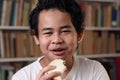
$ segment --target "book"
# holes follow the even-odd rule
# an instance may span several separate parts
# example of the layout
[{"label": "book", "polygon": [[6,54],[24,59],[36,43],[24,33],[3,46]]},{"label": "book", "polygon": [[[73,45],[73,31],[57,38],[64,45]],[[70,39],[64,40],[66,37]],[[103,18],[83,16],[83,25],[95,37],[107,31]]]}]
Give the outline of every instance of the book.
[{"label": "book", "polygon": [[24,0],[23,3],[22,9],[23,7],[22,16],[22,20],[21,25],[24,26],[28,26],[29,24],[28,23],[30,11],[31,7],[30,6],[30,0]]},{"label": "book", "polygon": [[117,21],[117,26],[120,27],[120,6],[119,4],[118,10]]},{"label": "book", "polygon": [[3,5],[3,1],[5,0],[0,0],[0,25],[1,25],[2,13]]},{"label": "book", "polygon": [[112,20],[111,22],[112,17],[111,19],[112,15],[111,17],[112,13],[112,6],[110,5],[105,5],[103,8],[103,26],[106,27],[111,27],[111,24]]},{"label": "book", "polygon": [[16,35],[15,37],[16,32],[11,32],[10,35],[10,41],[11,53],[10,57],[12,58],[16,57],[16,52],[17,54],[16,47]]},{"label": "book", "polygon": [[101,38],[102,42],[101,43],[101,47],[100,50],[101,48],[101,53],[106,54],[104,53],[108,53],[108,32],[106,31],[102,31],[101,34],[102,35]]},{"label": "book", "polygon": [[118,23],[117,25],[117,17],[118,13],[117,15],[118,11],[118,10],[116,6],[114,5],[112,8],[112,22],[111,23],[112,27],[117,27]]},{"label": "book", "polygon": [[102,41],[101,37],[102,37],[101,31],[96,31],[98,32],[94,32],[94,39],[95,37],[94,42],[94,53],[97,54],[101,54],[102,50],[101,52],[102,45]]},{"label": "book", "polygon": [[4,47],[5,53],[3,54],[5,54],[4,58],[9,58],[11,54],[10,39],[10,33],[6,32],[4,32],[3,35],[4,43]]},{"label": "book", "polygon": [[115,33],[111,32],[112,33],[109,33],[108,37],[109,35],[108,40],[108,46],[107,44],[108,48],[108,53],[113,54],[117,53],[116,52],[116,48],[115,39]]},{"label": "book", "polygon": [[93,8],[91,4],[87,4],[85,7],[85,26],[88,27],[92,27],[94,25],[93,22],[94,21],[93,16],[94,12],[93,14]]},{"label": "book", "polygon": [[10,26],[16,26],[17,24],[17,15],[18,5],[18,1],[16,0],[10,0],[13,1],[11,12],[10,16],[11,15],[12,16],[10,22]]},{"label": "book", "polygon": [[3,58],[4,58],[5,54],[4,56],[4,43],[2,31],[0,31],[0,57]]},{"label": "book", "polygon": [[11,6],[10,19],[9,25],[12,26],[16,25],[16,20],[17,8],[17,0],[10,0],[11,2]]},{"label": "book", "polygon": [[82,52],[80,53],[85,54],[94,54],[94,35],[93,31],[86,31],[82,41],[81,44],[82,42],[81,50],[82,48]]},{"label": "book", "polygon": [[115,41],[116,43],[115,42],[116,46],[116,53],[120,53],[120,33],[116,33]]},{"label": "book", "polygon": [[93,5],[93,12],[92,10],[93,14],[92,12],[93,20],[92,18],[93,24],[93,26],[96,27],[100,27],[101,23],[100,25],[101,12],[100,14],[101,6],[98,2],[98,4],[96,3],[91,5]]},{"label": "book", "polygon": [[8,9],[8,1],[6,0],[3,1],[3,5],[2,8],[3,6],[2,11],[1,24],[2,25],[4,25],[5,26],[7,21],[7,17]]},{"label": "book", "polygon": [[120,58],[116,58],[115,60],[116,66],[116,72],[117,80],[120,80],[120,75],[119,77],[120,73]]},{"label": "book", "polygon": [[11,80],[11,78],[14,73],[14,67],[9,65],[4,65],[0,66],[1,73],[0,71],[1,74],[1,78],[0,76],[1,80]]}]

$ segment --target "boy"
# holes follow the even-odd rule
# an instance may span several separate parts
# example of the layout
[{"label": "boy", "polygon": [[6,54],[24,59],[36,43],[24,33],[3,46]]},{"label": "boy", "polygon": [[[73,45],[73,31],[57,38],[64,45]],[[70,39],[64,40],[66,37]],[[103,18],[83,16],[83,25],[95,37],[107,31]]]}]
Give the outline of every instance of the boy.
[{"label": "boy", "polygon": [[39,45],[41,51],[43,55],[43,56],[39,58],[39,59],[27,66],[18,71],[12,78],[12,80],[51,80],[55,77],[61,75],[61,73],[59,72],[53,72],[50,74],[45,75],[48,71],[53,70],[57,67],[53,66],[49,66],[48,64],[55,59],[63,59],[66,63],[67,70],[66,70],[62,76],[62,80],[109,80],[109,78],[105,70],[102,65],[98,62],[93,60],[91,60],[84,58],[80,58],[73,56],[75,54],[77,47],[78,41],[79,43],[82,39],[83,35],[83,26],[82,28],[83,21],[83,17],[80,6],[73,0],[39,0],[37,5],[33,11],[31,12],[29,21],[31,30],[31,33],[34,38],[36,44]]}]

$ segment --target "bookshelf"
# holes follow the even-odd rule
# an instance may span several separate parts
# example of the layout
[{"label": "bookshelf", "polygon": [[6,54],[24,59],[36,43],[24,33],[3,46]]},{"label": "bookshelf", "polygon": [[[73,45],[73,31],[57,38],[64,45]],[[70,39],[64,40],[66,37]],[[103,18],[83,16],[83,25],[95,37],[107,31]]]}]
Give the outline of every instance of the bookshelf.
[{"label": "bookshelf", "polygon": [[[28,24],[28,19],[29,13],[34,7],[36,3],[36,0],[0,0],[0,80],[10,80],[10,77],[18,70],[22,67],[28,64],[36,59],[35,57],[41,56],[40,55],[39,47],[35,45],[33,39],[30,34]],[[24,47],[25,46],[27,47]]]},{"label": "bookshelf", "polygon": [[85,35],[83,40],[80,45],[80,48],[78,56],[81,57],[81,55],[83,55],[82,57],[89,57],[87,58],[95,59],[101,62],[107,71],[110,77],[110,80],[119,80],[120,78],[118,75],[120,75],[120,55],[120,35],[120,0],[77,0],[78,2],[81,1],[80,5],[82,6],[82,10],[85,15]]},{"label": "bookshelf", "polygon": [[[28,62],[32,62],[37,59],[40,55],[40,50],[39,52],[38,47],[35,47],[34,42],[32,38],[29,33],[28,20],[28,14],[32,9],[35,5],[35,0],[0,0],[0,70],[6,70],[9,72],[14,72],[18,70],[19,68],[24,66]],[[82,5],[83,10],[87,16],[87,18],[85,24],[85,36],[88,36],[86,37],[85,38],[80,45],[78,57],[85,57],[95,59],[93,58],[100,59],[109,59],[115,59],[115,60],[120,58],[120,13],[120,0],[76,0],[79,4],[79,1],[82,1],[82,4],[80,3],[81,7]],[[103,16],[105,15],[109,15],[109,18],[108,16],[102,19],[105,21],[102,21],[101,19],[101,15],[100,13],[104,8],[108,8],[108,10],[106,9],[107,13],[110,13],[108,14],[103,13],[105,14]],[[112,8],[114,8],[116,12],[113,14],[115,14],[113,22],[112,22],[111,18],[112,18]],[[8,69],[6,68],[3,69],[4,66],[8,65],[7,66],[9,65]],[[2,79],[2,80],[6,80],[3,76]],[[11,7],[8,9],[4,7],[6,7]],[[13,13],[14,15],[15,16],[11,17]],[[5,12],[6,9],[9,12]],[[1,74],[0,72],[0,76],[1,78]],[[110,80],[114,80],[116,79],[112,79]],[[31,47],[34,46],[35,48]],[[10,15],[7,14],[10,13]],[[20,47],[18,46],[19,44],[20,46]],[[13,11],[14,13],[11,12]],[[103,22],[106,21],[108,22]],[[28,53],[30,54],[25,54]],[[35,53],[37,54],[32,54]],[[93,8],[94,6],[94,10]],[[9,41],[10,39],[10,43]],[[101,53],[100,51],[101,49]]]},{"label": "bookshelf", "polygon": [[[105,53],[110,53],[114,54],[115,53],[119,53],[119,50],[117,52],[116,49],[119,49],[120,49],[117,45],[120,44],[119,42],[120,39],[116,38],[116,36],[117,38],[119,34],[120,36],[120,23],[119,25],[120,19],[120,14],[119,16],[120,12],[120,1],[118,0],[77,0],[78,2],[80,1],[80,5],[82,6],[82,10],[85,15],[85,35],[88,35],[84,37],[83,42],[84,43],[81,43],[80,53],[84,54],[85,56],[86,54],[90,55],[103,53],[101,55]],[[114,46],[115,47],[110,47],[110,46]],[[100,48],[101,50],[101,51],[99,50]],[[118,41],[116,41],[117,39]],[[99,45],[96,45],[97,44]],[[87,49],[89,50],[86,50]]]}]

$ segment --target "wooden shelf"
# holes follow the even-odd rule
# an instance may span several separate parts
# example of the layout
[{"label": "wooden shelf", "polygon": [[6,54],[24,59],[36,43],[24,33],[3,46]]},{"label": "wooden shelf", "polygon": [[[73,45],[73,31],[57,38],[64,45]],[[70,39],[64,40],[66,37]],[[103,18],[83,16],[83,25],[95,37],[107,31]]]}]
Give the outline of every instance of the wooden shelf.
[{"label": "wooden shelf", "polygon": [[115,58],[120,57],[120,53],[114,53],[110,54],[101,54],[89,55],[78,55],[78,57],[82,57],[93,58]]},{"label": "wooden shelf", "polygon": [[[20,31],[25,30],[29,30],[31,29],[27,26],[16,26],[18,27],[14,26],[12,26],[8,27],[10,26],[6,26],[4,27],[0,26],[0,30],[4,30],[7,31],[5,30],[13,31],[17,31],[15,30]],[[110,31],[120,31],[120,27],[110,28],[112,27],[86,27],[85,30],[95,30],[96,31],[103,30],[107,31],[105,30]]]},{"label": "wooden shelf", "polygon": [[120,31],[120,27],[110,28],[112,27],[102,27],[104,28],[100,27],[86,27],[85,30],[89,30],[100,31]]},{"label": "wooden shelf", "polygon": [[76,1],[81,1],[94,2],[105,2],[103,3],[107,2],[110,3],[119,2],[119,0],[78,0]]},{"label": "wooden shelf", "polygon": [[1,26],[0,25],[0,30],[5,30],[14,31],[18,30],[17,31],[19,30],[20,31],[26,30],[29,30],[29,27],[27,26],[3,26],[5,27]]},{"label": "wooden shelf", "polygon": [[[27,61],[31,62],[37,60],[38,57],[26,57],[24,58],[2,58],[0,59],[0,63],[4,63],[15,62],[29,62]],[[112,54],[103,54],[89,55],[78,55],[78,57],[82,57],[91,58],[113,58],[120,57],[120,53],[116,53],[118,54],[114,53]]]},{"label": "wooden shelf", "polygon": [[24,57],[26,58],[2,58],[0,59],[0,63],[4,63],[13,62],[20,62],[33,61],[35,60],[39,57],[30,57],[32,58],[28,57]]}]

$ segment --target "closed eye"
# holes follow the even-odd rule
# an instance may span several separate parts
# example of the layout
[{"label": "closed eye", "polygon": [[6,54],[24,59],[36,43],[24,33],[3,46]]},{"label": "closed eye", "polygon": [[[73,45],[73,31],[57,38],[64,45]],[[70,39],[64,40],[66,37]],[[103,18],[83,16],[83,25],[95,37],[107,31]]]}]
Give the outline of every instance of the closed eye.
[{"label": "closed eye", "polygon": [[53,33],[51,32],[45,32],[42,34],[47,35],[51,35]]},{"label": "closed eye", "polygon": [[68,33],[72,31],[69,30],[63,30],[62,33]]}]

